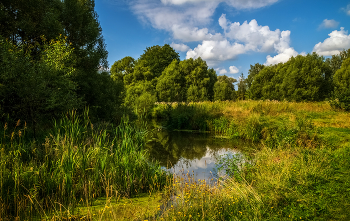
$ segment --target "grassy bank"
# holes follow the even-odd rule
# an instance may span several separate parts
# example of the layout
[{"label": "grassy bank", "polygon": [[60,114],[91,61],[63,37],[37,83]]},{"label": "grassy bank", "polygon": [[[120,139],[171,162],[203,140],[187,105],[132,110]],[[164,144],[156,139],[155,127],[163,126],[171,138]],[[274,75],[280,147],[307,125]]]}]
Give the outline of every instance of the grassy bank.
[{"label": "grassy bank", "polygon": [[[175,220],[350,220],[350,196],[350,113],[333,110],[328,103],[303,103],[264,101],[240,101],[238,102],[209,102],[186,104],[158,104],[153,111],[153,116],[163,120],[169,128],[178,129],[198,129],[210,131],[214,134],[223,135],[231,139],[240,138],[245,139],[249,142],[256,142],[261,144],[259,149],[252,150],[253,160],[232,177],[216,187],[210,187],[199,181],[194,181],[185,183],[178,181],[173,184],[177,193],[177,203],[159,219]],[[233,159],[226,159],[226,164],[234,169],[237,162]],[[187,125],[182,123],[188,121]]]},{"label": "grassy bank", "polygon": [[89,208],[93,207],[97,198],[104,197],[107,201],[121,199],[125,197],[129,198],[142,193],[154,192],[163,188],[167,176],[158,164],[149,162],[143,149],[147,130],[134,127],[125,119],[117,128],[112,125],[100,123],[98,126],[91,123],[87,114],[78,117],[75,112],[71,112],[58,121],[54,121],[51,129],[44,130],[43,139],[34,139],[27,129],[26,123],[19,120],[15,125],[5,124],[1,126],[0,153],[0,220],[31,220],[36,218],[60,220],[82,218],[89,219],[93,214],[89,212],[80,215],[77,208],[83,206]]}]

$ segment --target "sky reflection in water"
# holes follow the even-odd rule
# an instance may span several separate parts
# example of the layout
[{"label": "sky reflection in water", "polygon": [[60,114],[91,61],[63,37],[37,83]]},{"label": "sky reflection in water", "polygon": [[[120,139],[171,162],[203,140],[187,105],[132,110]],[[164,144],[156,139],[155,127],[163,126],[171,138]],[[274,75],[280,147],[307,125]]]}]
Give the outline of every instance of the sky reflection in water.
[{"label": "sky reflection in water", "polygon": [[[194,179],[206,179],[217,178],[216,174],[217,168],[216,163],[218,158],[227,154],[231,155],[240,153],[237,149],[237,140],[236,142],[226,139],[215,139],[209,134],[185,132],[154,131],[151,135],[151,141],[146,146],[150,154],[150,158],[159,161],[162,166],[169,169],[169,171],[178,175],[182,175],[187,173],[195,175]],[[219,174],[223,176],[223,173]]]}]

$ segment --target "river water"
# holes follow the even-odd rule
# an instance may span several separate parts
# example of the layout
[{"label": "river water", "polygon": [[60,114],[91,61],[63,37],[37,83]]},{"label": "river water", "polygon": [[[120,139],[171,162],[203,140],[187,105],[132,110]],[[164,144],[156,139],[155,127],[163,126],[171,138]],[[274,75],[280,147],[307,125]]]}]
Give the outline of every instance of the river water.
[{"label": "river water", "polygon": [[189,173],[193,178],[209,180],[218,178],[225,175],[225,170],[217,171],[218,166],[217,164],[218,160],[224,156],[241,155],[243,154],[238,150],[243,146],[251,145],[238,140],[233,140],[221,138],[215,138],[212,134],[206,133],[171,131],[164,130],[160,131],[154,129],[149,138],[146,148],[148,150],[151,159],[156,160],[167,170],[180,176]]}]

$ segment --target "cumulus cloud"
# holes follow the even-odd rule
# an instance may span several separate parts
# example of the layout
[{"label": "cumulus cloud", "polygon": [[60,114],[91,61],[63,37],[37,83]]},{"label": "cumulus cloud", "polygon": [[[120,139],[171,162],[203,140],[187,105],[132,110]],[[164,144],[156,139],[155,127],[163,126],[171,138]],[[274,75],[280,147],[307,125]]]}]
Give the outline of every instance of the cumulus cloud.
[{"label": "cumulus cloud", "polygon": [[281,31],[277,29],[273,31],[267,26],[258,25],[257,21],[254,19],[249,22],[246,21],[241,24],[237,22],[232,23],[225,18],[227,17],[223,14],[219,19],[219,25],[223,28],[225,40],[206,40],[193,49],[189,50],[186,55],[186,58],[196,58],[201,57],[211,64],[215,64],[221,61],[236,59],[238,55],[246,53],[250,51],[259,52],[275,52],[279,53],[275,57],[267,56],[267,65],[288,61],[290,57],[298,55],[298,54],[290,45],[290,31]]},{"label": "cumulus cloud", "polygon": [[350,4],[348,4],[347,7],[343,8],[341,9],[346,12],[346,14],[350,16]]},{"label": "cumulus cloud", "polygon": [[225,2],[229,5],[238,9],[242,9],[257,8],[263,7],[275,3],[280,0],[161,0],[162,3],[166,5],[168,4],[177,5],[181,5],[191,3],[191,4],[196,3],[215,2],[219,3],[224,2]]},{"label": "cumulus cloud", "polygon": [[225,13],[220,17],[219,22],[220,26],[224,29],[226,37],[232,40],[235,40],[244,43],[249,50],[265,52],[270,52],[274,50],[274,45],[280,41],[281,36],[281,32],[278,28],[274,31],[271,31],[268,26],[259,26],[255,18],[248,23],[246,20],[242,25],[238,22],[230,23],[232,22],[227,21]]},{"label": "cumulus cloud", "polygon": [[217,70],[215,71],[219,73],[219,75],[223,75],[227,73],[228,73],[226,69],[224,69],[218,68],[214,70]]},{"label": "cumulus cloud", "polygon": [[[165,30],[172,34],[173,38],[181,42],[199,42],[196,48],[190,49],[186,44],[172,44],[173,48],[179,51],[187,51],[186,58],[196,58],[200,57],[208,62],[208,66],[214,66],[223,61],[236,59],[238,55],[246,53],[250,51],[259,52],[276,52],[279,54],[274,57],[268,56],[267,64],[272,64],[276,62],[288,60],[291,56],[295,56],[297,52],[289,46],[289,31],[285,32],[278,29],[272,30],[267,26],[259,25],[256,20],[246,21],[241,24],[237,22],[232,23],[226,19],[225,13],[219,19],[219,25],[223,28],[223,33],[218,33],[206,27],[212,21],[212,17],[218,5],[223,2],[237,9],[244,9],[264,7],[280,1],[278,0],[160,0],[131,0],[131,7],[140,20],[145,22],[145,24],[150,24],[157,29]],[[231,69],[235,72],[237,70]]]},{"label": "cumulus cloud", "polygon": [[218,61],[222,61],[235,59],[237,55],[242,54],[246,52],[245,46],[241,44],[234,42],[236,43],[230,43],[226,38],[225,40],[217,41],[209,40],[211,41],[204,41],[195,48],[188,51],[186,55],[186,59],[191,58],[197,59],[196,58],[200,57],[205,60],[210,62],[210,61],[214,62]]},{"label": "cumulus cloud", "polygon": [[282,31],[281,33],[281,37],[279,43],[274,45],[274,47],[278,54],[276,56],[272,57],[269,55],[265,58],[267,59],[265,65],[273,65],[275,64],[287,62],[293,55],[294,57],[298,55],[298,52],[295,51],[294,48],[290,47],[290,31]]},{"label": "cumulus cloud", "polygon": [[183,40],[181,41],[188,42],[198,41],[207,40],[218,40],[223,39],[222,35],[220,33],[210,34],[207,28],[204,28],[200,29],[196,27],[195,28],[185,27],[178,25],[174,25],[172,29],[173,33],[173,37],[176,39]]},{"label": "cumulus cloud", "polygon": [[238,68],[234,66],[230,66],[229,69],[231,74],[236,74],[240,71],[239,70]]},{"label": "cumulus cloud", "polygon": [[210,39],[213,37],[218,38],[221,36],[211,34],[207,28],[201,28],[199,27],[209,23],[214,12],[219,2],[212,1],[208,1],[199,5],[190,5],[185,7],[181,6],[174,6],[160,3],[156,0],[135,0],[131,6],[131,7],[140,20],[147,24],[151,24],[154,28],[168,31],[172,34],[174,38],[187,42],[192,41],[198,41]]},{"label": "cumulus cloud", "polygon": [[339,24],[340,23],[332,19],[330,20],[326,19],[325,18],[321,24],[320,23],[319,29],[330,28],[336,28]]},{"label": "cumulus cloud", "polygon": [[340,31],[336,30],[333,31],[329,34],[329,38],[325,39],[323,42],[319,42],[319,43],[315,45],[313,51],[319,54],[319,55],[328,56],[339,54],[343,49],[347,49],[350,48],[350,35],[348,35],[348,31],[345,31],[343,27],[342,28],[341,26]]},{"label": "cumulus cloud", "polygon": [[189,50],[190,48],[190,47],[182,43],[180,44],[174,43],[173,42],[170,46],[176,50],[179,51],[184,52]]}]

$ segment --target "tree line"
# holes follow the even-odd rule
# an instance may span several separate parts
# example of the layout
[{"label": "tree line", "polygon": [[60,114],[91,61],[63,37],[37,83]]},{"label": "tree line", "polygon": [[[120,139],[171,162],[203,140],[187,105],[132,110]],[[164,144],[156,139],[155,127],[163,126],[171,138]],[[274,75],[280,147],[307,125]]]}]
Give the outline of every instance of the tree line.
[{"label": "tree line", "polygon": [[343,109],[350,110],[350,49],[341,51],[339,55],[334,55],[330,58],[324,59],[325,58],[315,53],[293,57],[287,62],[269,66],[265,66],[260,64],[251,65],[247,79],[244,79],[245,94],[244,99],[265,100],[269,100],[305,101],[320,101],[329,100],[334,107]]},{"label": "tree line", "polygon": [[156,46],[148,47],[141,56],[137,60],[128,56],[115,62],[112,66],[110,72],[112,77],[116,83],[124,87],[123,94],[125,105],[141,111],[148,110],[152,107],[155,102],[191,102],[221,100],[230,100],[235,99],[235,91],[234,84],[236,79],[225,76],[217,76],[215,70],[208,67],[205,61],[200,58],[194,59],[191,58],[181,61],[177,52],[167,44],[163,46]]},{"label": "tree line", "polygon": [[[217,76],[215,70],[208,67],[205,61],[200,58],[181,60],[179,54],[167,44],[148,47],[140,57],[136,59],[128,56],[114,63],[108,73],[107,51],[93,0],[2,0],[0,6],[0,117],[3,122],[5,118],[20,119],[27,122],[35,129],[36,125],[44,123],[72,109],[81,111],[88,107],[91,115],[95,120],[115,121],[126,113],[147,111],[157,102],[183,102],[216,101],[243,99],[258,99],[301,101],[317,101],[330,100],[335,107],[350,110],[350,57],[350,49],[326,59],[315,53],[291,58],[288,62],[270,66],[259,64],[251,65],[247,79],[242,75],[238,80],[225,76]],[[237,82],[237,91],[234,89]]]}]

